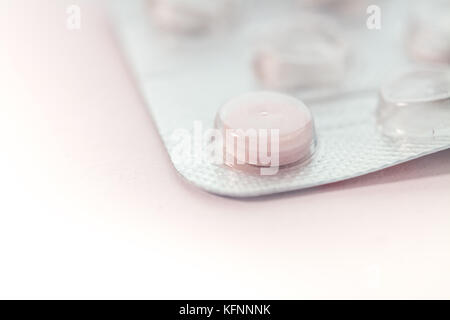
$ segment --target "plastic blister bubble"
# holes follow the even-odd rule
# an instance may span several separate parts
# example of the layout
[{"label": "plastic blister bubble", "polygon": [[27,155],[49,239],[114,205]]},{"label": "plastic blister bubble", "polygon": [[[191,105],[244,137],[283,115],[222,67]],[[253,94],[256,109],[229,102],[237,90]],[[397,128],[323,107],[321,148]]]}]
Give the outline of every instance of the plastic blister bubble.
[{"label": "plastic blister bubble", "polygon": [[[363,24],[361,32],[351,33],[353,55],[357,58],[337,88],[328,86],[324,88],[302,88],[288,92],[292,97],[304,102],[310,111],[314,120],[315,138],[307,160],[280,167],[276,174],[253,174],[211,161],[205,161],[204,146],[208,144],[206,133],[216,128],[217,114],[229,101],[246,93],[261,90],[261,83],[257,80],[252,67],[256,46],[250,40],[255,34],[247,30],[255,30],[268,19],[267,12],[241,21],[231,32],[188,39],[184,38],[169,42],[163,33],[153,28],[142,8],[146,1],[131,0],[116,2],[116,20],[118,34],[141,91],[176,170],[191,183],[210,192],[233,197],[251,197],[312,187],[356,177],[442,150],[450,148],[450,135],[447,130],[448,119],[447,78],[427,70],[419,76],[408,74],[382,85],[381,79],[394,68],[404,69],[413,66],[408,60],[399,37],[405,30],[390,29],[384,33],[370,33]],[[391,24],[386,21],[384,28],[398,25],[398,17],[403,17],[401,7]],[[219,117],[223,124],[227,123],[226,117]],[[275,12],[269,9],[269,16]],[[274,7],[279,2],[271,2]]]}]

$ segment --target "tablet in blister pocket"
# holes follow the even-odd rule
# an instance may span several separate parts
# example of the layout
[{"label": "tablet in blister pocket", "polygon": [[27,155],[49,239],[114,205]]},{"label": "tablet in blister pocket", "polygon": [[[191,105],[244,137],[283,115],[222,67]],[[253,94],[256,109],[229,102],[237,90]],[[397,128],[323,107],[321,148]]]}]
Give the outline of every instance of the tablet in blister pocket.
[{"label": "tablet in blister pocket", "polygon": [[[118,33],[129,61],[136,75],[139,86],[174,165],[181,175],[193,184],[213,193],[237,197],[249,197],[307,188],[356,177],[445,149],[450,148],[448,82],[448,70],[432,70],[408,73],[382,86],[380,90],[356,90],[351,92],[321,91],[321,94],[309,95],[307,91],[290,90],[288,95],[264,91],[255,79],[252,67],[254,46],[246,46],[247,37],[239,34],[238,30],[224,38],[207,35],[203,39],[190,41],[173,54],[164,54],[163,34],[153,37],[155,31],[144,12],[138,9],[142,1],[118,1]],[[228,148],[227,129],[231,129],[232,145]],[[272,140],[272,130],[279,132]],[[159,72],[155,72],[154,66],[158,67]]]}]

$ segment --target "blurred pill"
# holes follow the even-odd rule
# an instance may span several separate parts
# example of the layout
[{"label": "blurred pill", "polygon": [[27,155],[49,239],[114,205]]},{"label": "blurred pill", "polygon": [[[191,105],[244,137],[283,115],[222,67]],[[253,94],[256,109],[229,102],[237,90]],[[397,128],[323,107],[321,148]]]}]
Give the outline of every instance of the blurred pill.
[{"label": "blurred pill", "polygon": [[[239,164],[239,159],[243,163],[258,166],[284,166],[290,164],[297,163],[310,157],[314,149],[315,141],[314,123],[311,113],[304,103],[293,97],[278,93],[262,91],[243,94],[228,101],[219,111],[216,118],[216,127],[222,131],[225,138],[224,152],[232,161],[227,160],[228,164]],[[266,154],[270,159],[270,163],[265,158]]]},{"label": "blurred pill", "polygon": [[284,26],[264,37],[257,46],[253,58],[253,66],[255,75],[264,87],[274,89],[311,88],[338,84],[344,78],[348,67],[347,62],[349,51],[347,45],[335,24],[329,21],[312,17],[304,17],[294,24]]},{"label": "blurred pill", "polygon": [[450,70],[427,70],[425,71],[415,71],[404,74],[385,84],[380,91],[377,118],[378,124],[386,135],[398,137],[427,137],[450,136]]},{"label": "blurred pill", "polygon": [[210,30],[214,25],[218,24],[224,20],[230,12],[232,4],[231,0],[148,0],[150,5],[150,14],[155,24],[163,29],[178,33],[202,33]]},{"label": "blurred pill", "polygon": [[407,47],[409,54],[413,59],[424,62],[439,63],[450,65],[450,1],[435,1],[431,2],[422,3],[413,9],[409,19],[407,31]]}]

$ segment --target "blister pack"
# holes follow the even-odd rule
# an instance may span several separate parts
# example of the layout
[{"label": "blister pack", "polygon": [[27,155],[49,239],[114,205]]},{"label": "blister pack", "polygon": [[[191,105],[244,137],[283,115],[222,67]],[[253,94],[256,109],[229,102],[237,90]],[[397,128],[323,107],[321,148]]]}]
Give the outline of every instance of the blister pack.
[{"label": "blister pack", "polygon": [[309,1],[161,0],[115,1],[112,7],[118,36],[143,96],[176,170],[191,183],[212,193],[235,197],[250,197],[308,188],[356,177],[436,152],[450,148],[450,12],[448,3],[438,1],[434,3],[417,2],[413,9],[412,1]]}]

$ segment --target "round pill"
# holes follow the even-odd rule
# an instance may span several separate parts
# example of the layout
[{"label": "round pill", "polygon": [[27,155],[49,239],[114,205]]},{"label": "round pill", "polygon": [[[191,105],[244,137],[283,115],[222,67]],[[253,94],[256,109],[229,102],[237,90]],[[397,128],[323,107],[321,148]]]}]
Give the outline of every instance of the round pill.
[{"label": "round pill", "polygon": [[234,98],[221,107],[216,118],[216,127],[222,131],[224,138],[224,153],[228,158],[227,164],[242,163],[258,166],[283,166],[299,162],[310,157],[314,149],[315,143],[315,135],[313,118],[309,110],[302,101],[288,95],[272,92],[263,91],[247,93]]},{"label": "round pill", "polygon": [[422,71],[414,71],[406,73],[385,84],[380,90],[377,117],[378,124],[386,135],[401,137],[433,137],[443,135],[450,136],[450,70],[424,70]]},{"label": "round pill", "polygon": [[208,30],[216,23],[226,16],[229,11],[231,4],[229,0],[220,0],[216,1],[206,0],[148,0],[150,5],[150,13],[155,23],[160,27],[167,30],[179,33],[200,33]]},{"label": "round pill", "polygon": [[406,45],[410,56],[415,60],[424,62],[435,63],[450,64],[450,4],[447,0],[443,1],[436,0],[432,3],[426,2],[420,2],[414,8],[408,23]]},{"label": "round pill", "polygon": [[286,24],[280,23],[281,26],[276,26],[264,36],[256,47],[253,57],[253,64],[254,74],[264,87],[271,89],[286,89],[335,85],[339,84],[345,76],[347,70],[348,48],[346,43],[341,36],[339,29],[333,21],[325,17],[305,15],[292,24]]}]

